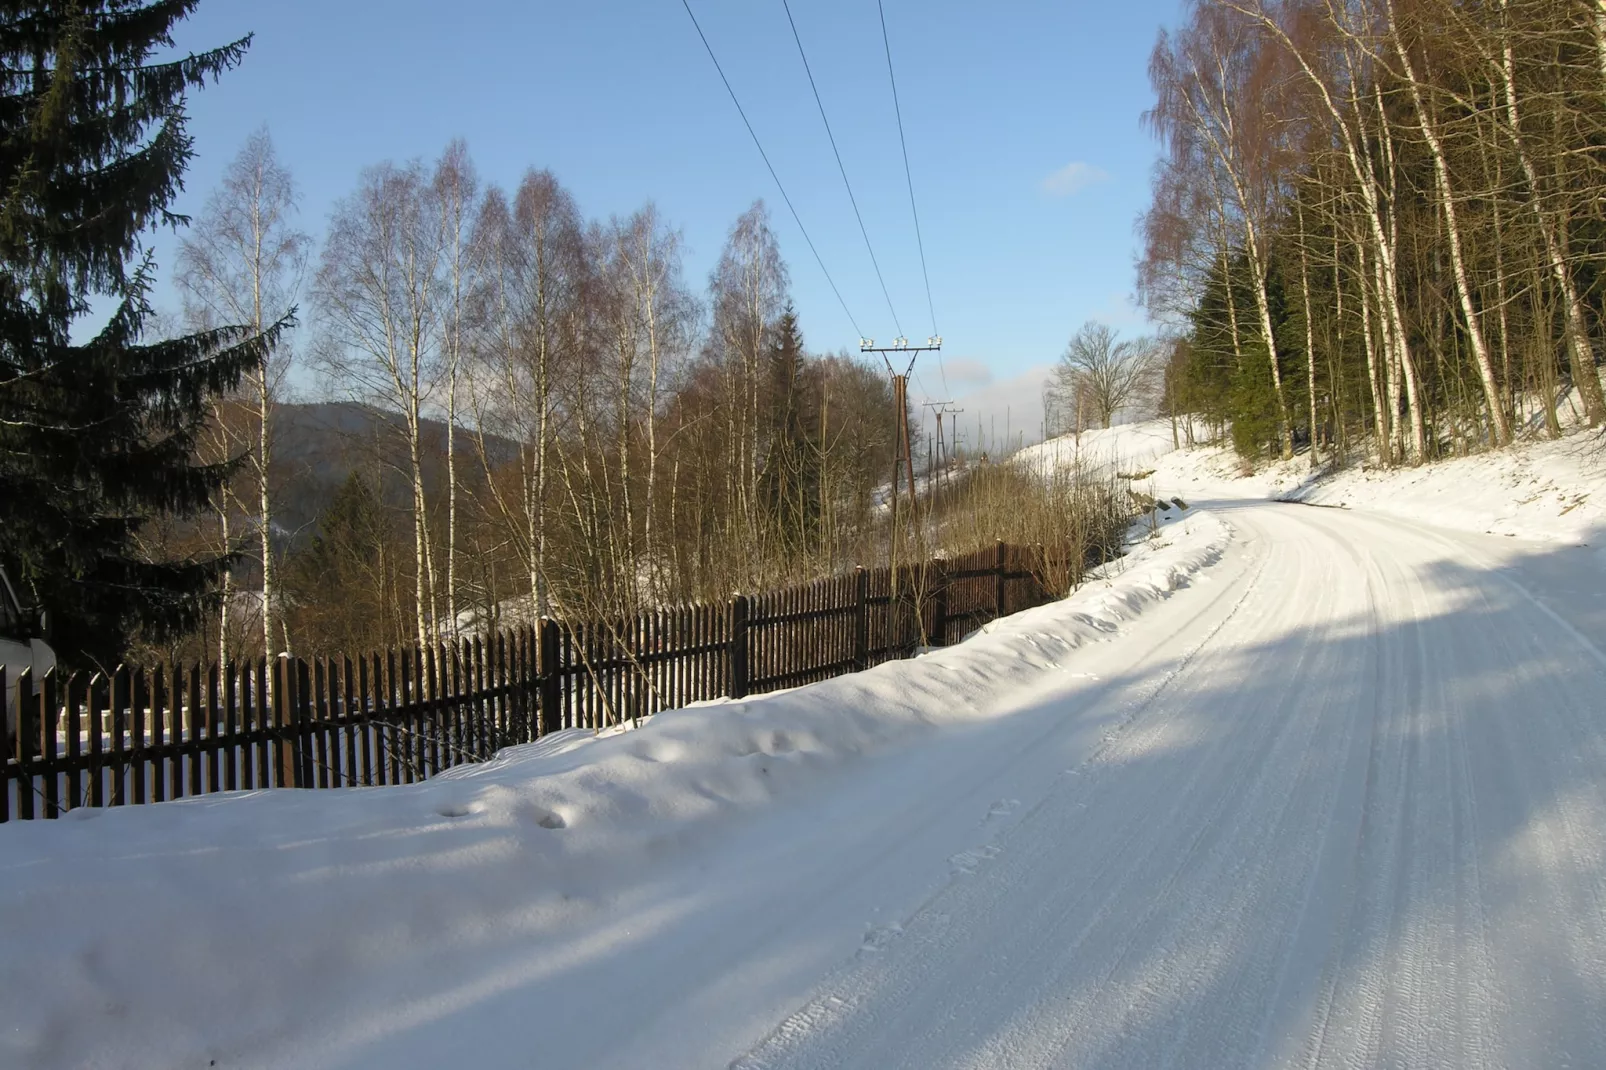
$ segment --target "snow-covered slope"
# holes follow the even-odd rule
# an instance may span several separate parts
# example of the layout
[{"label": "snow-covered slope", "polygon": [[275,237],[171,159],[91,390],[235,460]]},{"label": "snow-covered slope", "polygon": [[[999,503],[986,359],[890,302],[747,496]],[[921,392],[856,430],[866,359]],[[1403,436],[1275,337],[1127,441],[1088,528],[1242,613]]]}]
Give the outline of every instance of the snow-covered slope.
[{"label": "snow-covered slope", "polygon": [[1151,468],[1158,459],[1173,452],[1175,448],[1169,421],[1152,420],[1086,431],[1079,435],[1061,436],[1020,450],[1011,458],[1017,463],[1034,471],[1077,466],[1086,471],[1112,471],[1126,473],[1138,473]]},{"label": "snow-covered slope", "polygon": [[1417,468],[1377,469],[1358,464],[1339,470],[1313,474],[1305,457],[1256,469],[1246,465],[1226,446],[1175,450],[1168,421],[1160,420],[1083,433],[1080,444],[1070,435],[1020,452],[1020,464],[1031,466],[1082,464],[1127,474],[1153,473],[1133,484],[1134,488],[1189,500],[1274,498],[1381,513],[1449,528],[1568,543],[1590,542],[1606,529],[1606,441],[1597,433],[1581,430],[1559,440],[1528,440],[1506,450],[1452,459]]},{"label": "snow-covered slope", "polygon": [[1388,472],[1353,468],[1327,478],[1285,487],[1283,497],[1308,503],[1363,509],[1457,529],[1567,543],[1591,542],[1606,529],[1606,446],[1596,434],[1582,433],[1561,440],[1526,443],[1510,450],[1448,460],[1417,469]]}]

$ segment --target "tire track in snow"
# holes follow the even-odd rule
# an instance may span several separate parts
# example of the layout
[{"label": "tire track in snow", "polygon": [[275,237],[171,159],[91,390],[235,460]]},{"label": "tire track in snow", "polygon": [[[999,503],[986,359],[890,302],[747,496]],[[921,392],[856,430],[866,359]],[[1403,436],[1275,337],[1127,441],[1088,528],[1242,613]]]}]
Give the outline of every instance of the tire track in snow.
[{"label": "tire track in snow", "polygon": [[[1193,798],[1202,779],[1217,771],[1200,764],[1192,767],[1185,790],[1178,792],[1170,811],[1161,815],[1137,813],[1150,823],[1165,827],[1184,826],[1190,830],[1190,840],[1173,846],[1167,870],[1155,875],[1161,888],[1172,887],[1188,869],[1198,870],[1197,860],[1202,850],[1219,837],[1219,823],[1208,818],[1232,805],[1232,798],[1215,792],[1202,822]],[[1045,943],[1067,948],[1066,957],[1072,958],[1090,935],[1106,927],[1106,919],[1131,893],[1131,881],[1108,887],[1091,919],[1083,919],[1081,931],[1069,935],[1057,930],[1039,935]],[[1098,756],[1096,768],[1105,778],[1118,772],[1126,751],[1140,752],[1151,743],[1151,737],[1164,734],[1167,724],[1164,719],[1153,724],[1141,724],[1115,742]],[[1154,869],[1167,845],[1162,842],[1149,842],[1146,852],[1136,859],[1127,857],[1132,838],[1124,827],[1110,836],[1121,845],[1112,857],[1102,859],[1104,870],[1118,872],[1135,871],[1147,873]],[[1244,782],[1252,768],[1265,766],[1265,754],[1252,747],[1235,747],[1236,736],[1219,746],[1223,754],[1243,753],[1228,781]],[[1129,963],[1136,937],[1106,952],[1114,957],[1105,965],[1106,982]],[[840,987],[828,985],[830,1004],[848,1018],[858,1011],[858,1000],[844,1001]],[[1167,897],[1156,894],[1145,900],[1151,904],[1149,913],[1137,921],[1136,930],[1152,926]],[[1234,609],[1235,616],[1248,599],[1263,587],[1278,588],[1264,580],[1264,562],[1252,587],[1243,591]],[[1006,1043],[1003,1051],[994,1052],[993,1064],[1023,1065],[1021,1054]],[[771,1062],[759,1061],[757,1051],[736,1065],[769,1066],[777,1056],[774,1052],[765,1053]],[[1235,726],[1235,731],[1251,741],[1253,725],[1246,721]],[[785,1029],[787,1046],[795,1046],[803,1034],[791,1028]],[[828,1045],[839,1054],[853,1045],[846,1040]],[[835,1065],[832,1056],[812,1060],[806,1065]],[[1101,884],[1095,882],[1086,887],[1084,898],[1096,895]],[[815,1007],[804,1011],[804,1017],[817,1023]],[[1083,781],[1084,790],[1091,791],[1096,787],[1093,777]],[[946,915],[961,913],[944,904],[942,912]],[[1263,788],[1267,780],[1247,780]],[[1192,820],[1183,820],[1188,810],[1193,809]],[[1279,741],[1284,737],[1279,733],[1267,738]],[[872,1056],[861,1064],[876,1065]],[[860,979],[863,989],[875,986]],[[1069,909],[1066,914],[1074,918],[1076,909]],[[1069,907],[1083,906],[1082,898]],[[918,927],[912,922],[907,928],[913,930]]]},{"label": "tire track in snow", "polygon": [[[855,1024],[870,991],[886,991],[889,984],[903,987],[915,979],[908,976],[872,976],[886,973],[891,958],[879,958],[872,966],[856,963],[820,986],[820,993],[786,1018],[762,1042],[730,1064],[732,1070],[763,1070],[784,1065],[805,1048],[822,1044],[841,1050],[829,1040],[837,1033],[859,1031]],[[1239,590],[1228,611],[1140,696],[1133,700],[1127,713],[1086,760],[1067,773],[1070,792],[1078,798],[1095,793],[1099,781],[1115,766],[1113,758],[1133,723],[1159,699],[1192,664],[1196,657],[1235,617],[1259,585],[1271,557],[1263,544],[1243,571],[1227,585],[1224,594]],[[919,907],[902,923],[904,937],[895,950],[900,956],[922,943],[939,949],[953,946],[957,930],[951,923],[955,914],[934,909],[934,903],[955,887],[950,882]],[[1141,861],[1126,857],[1143,843],[1137,835],[1120,836],[1120,846],[1107,867],[1112,873],[1146,863],[1159,848],[1153,843]],[[1015,830],[1033,821],[1050,802],[1047,798],[1022,817]],[[1097,927],[1097,917],[1084,928],[1081,938]],[[1180,799],[1169,818],[1174,819],[1184,805]],[[808,1065],[836,1065],[829,1060]],[[1090,886],[1085,894],[1092,896],[1097,888]]]},{"label": "tire track in snow", "polygon": [[[1482,710],[1482,721],[1475,726],[1447,700],[1440,703],[1439,733],[1453,750],[1445,790],[1455,813],[1468,814],[1465,824],[1446,822],[1469,840],[1439,864],[1458,891],[1450,909],[1458,919],[1472,919],[1454,935],[1452,955],[1438,954],[1437,972],[1454,974],[1454,1006],[1423,1007],[1423,953],[1409,945],[1393,958],[1406,964],[1399,972],[1418,978],[1412,991],[1386,993],[1384,1005],[1393,1009],[1395,1029],[1408,1035],[1442,1035],[1437,1023],[1456,1022],[1452,1039],[1439,1038],[1439,1047],[1460,1045],[1457,1066],[1509,1065],[1509,1051],[1552,1051],[1561,1059],[1567,1050],[1545,1035],[1501,1037],[1497,1023],[1532,1015],[1532,1005],[1568,1003],[1547,970],[1527,986],[1511,984],[1513,945],[1528,942],[1503,935],[1489,920],[1490,887],[1484,876],[1487,821],[1478,818],[1477,792],[1499,788],[1497,814],[1548,813],[1557,830],[1536,843],[1540,855],[1523,872],[1524,902],[1539,905],[1543,930],[1562,929],[1567,959],[1600,968],[1606,957],[1601,934],[1606,908],[1600,889],[1606,870],[1600,848],[1605,807],[1600,802],[1600,776],[1582,778],[1582,788],[1565,789],[1554,778],[1557,760],[1583,752],[1592,737],[1580,718],[1590,709],[1554,670],[1568,660],[1540,638],[1557,616],[1486,559],[1471,555],[1493,579],[1461,592],[1470,602],[1445,611],[1479,627],[1437,628],[1441,640],[1434,656],[1444,664],[1467,666],[1465,675],[1440,677],[1442,685],[1459,684],[1464,701],[1477,701],[1465,677],[1488,666],[1509,666],[1517,681],[1509,690],[1523,696],[1521,709]],[[1598,1052],[1606,1048],[1596,997],[1555,1018],[1581,1024],[1570,1025],[1572,1040]],[[1437,548],[1446,562],[1468,557],[1460,545],[1440,533],[1412,525],[1412,535]],[[1567,679],[1594,674],[1596,649],[1585,640],[1579,649],[1585,660],[1570,662]],[[1468,735],[1478,727],[1486,755],[1475,775]],[[1579,820],[1568,802],[1589,796],[1592,821]],[[1403,1024],[1405,1008],[1417,1007],[1416,1021]],[[1563,641],[1580,637],[1560,621]],[[1418,876],[1417,887],[1432,887],[1426,876]],[[1492,946],[1499,940],[1507,946],[1503,956]],[[1369,519],[1361,523],[1382,529],[1383,523]],[[1519,927],[1538,929],[1524,917]]]},{"label": "tire track in snow", "polygon": [[[830,978],[765,1041],[733,1065],[744,1067],[1150,1067],[1215,1065],[1308,1067],[1606,1065],[1600,997],[1606,994],[1605,918],[1598,893],[1606,876],[1600,789],[1606,754],[1577,659],[1594,657],[1512,634],[1544,617],[1473,570],[1445,571],[1432,538],[1338,513],[1318,520],[1260,506],[1231,513],[1266,556],[1219,625],[1071,778],[998,841],[1003,853],[942,890],[906,921],[902,941]],[[1517,1000],[1529,963],[1563,963],[1570,973]],[[1509,936],[1512,904],[1528,901],[1540,916],[1526,931]],[[1506,694],[1543,709],[1500,708]]]}]

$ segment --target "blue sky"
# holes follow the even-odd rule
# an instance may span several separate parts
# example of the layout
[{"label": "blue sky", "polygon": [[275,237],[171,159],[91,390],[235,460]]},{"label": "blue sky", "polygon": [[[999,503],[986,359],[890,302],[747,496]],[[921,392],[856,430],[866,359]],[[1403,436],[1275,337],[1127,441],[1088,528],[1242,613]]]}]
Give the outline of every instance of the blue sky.
[{"label": "blue sky", "polygon": [[[256,40],[244,65],[190,102],[197,152],[179,210],[195,211],[250,131],[266,123],[301,189],[303,226],[318,236],[334,202],[353,188],[361,167],[387,159],[433,158],[455,135],[465,138],[484,179],[512,186],[528,166],[552,168],[591,218],[628,213],[651,199],[686,236],[688,279],[701,286],[734,219],[757,197],[767,201],[787,259],[807,343],[820,351],[854,346],[857,339],[774,188],[679,1],[425,0],[205,0],[180,33],[179,47],[198,50],[254,31]],[[917,390],[976,400],[978,412],[1001,404],[1032,409],[1035,382],[1078,325],[1091,316],[1136,331],[1143,319],[1130,305],[1135,218],[1145,205],[1154,145],[1138,123],[1150,101],[1145,64],[1158,27],[1177,20],[1177,0],[1102,2],[884,0],[945,359],[921,362]],[[779,0],[693,0],[692,6],[856,320],[878,341],[896,335],[836,167]],[[793,11],[904,331],[912,339],[931,333],[874,0],[793,0]],[[164,267],[171,267],[171,240],[157,245]],[[1013,420],[1035,426],[1040,411]]]}]

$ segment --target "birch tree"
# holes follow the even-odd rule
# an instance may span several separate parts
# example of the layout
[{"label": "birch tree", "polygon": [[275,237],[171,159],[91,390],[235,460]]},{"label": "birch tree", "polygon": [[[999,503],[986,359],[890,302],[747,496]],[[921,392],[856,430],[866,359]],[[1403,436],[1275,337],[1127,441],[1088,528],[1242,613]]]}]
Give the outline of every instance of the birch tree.
[{"label": "birch tree", "polygon": [[458,632],[459,556],[459,476],[457,451],[460,386],[463,376],[471,290],[477,285],[474,276],[478,264],[471,238],[472,219],[478,207],[478,181],[464,141],[454,139],[438,162],[431,180],[431,205],[439,220],[443,276],[441,290],[440,345],[441,375],[444,380],[445,460],[447,487],[447,573],[444,592],[445,618],[449,634],[455,638]]},{"label": "birch tree", "polygon": [[1209,160],[1230,201],[1249,270],[1261,342],[1264,347],[1278,411],[1279,434],[1284,458],[1292,456],[1292,428],[1267,291],[1271,235],[1279,198],[1278,179],[1288,171],[1289,120],[1272,102],[1279,85],[1271,51],[1263,47],[1256,25],[1229,9],[1202,9],[1194,21],[1173,39],[1162,33],[1149,65],[1158,100],[1148,119],[1177,155],[1200,154]]},{"label": "birch tree", "polygon": [[[246,324],[256,333],[294,312],[306,272],[310,238],[296,226],[296,188],[289,170],[279,161],[270,134],[263,128],[250,136],[180,243],[176,281],[189,319],[199,327],[229,323]],[[253,416],[246,451],[253,492],[252,518],[261,577],[260,628],[265,656],[272,658],[281,647],[278,624],[277,557],[274,548],[274,488],[270,475],[273,453],[274,412],[294,355],[288,338],[259,366],[247,372],[244,394]]]},{"label": "birch tree", "polygon": [[427,174],[418,162],[402,167],[388,163],[364,171],[356,193],[339,203],[332,216],[316,280],[322,334],[319,360],[326,376],[352,399],[397,413],[396,428],[404,458],[401,468],[410,488],[414,553],[414,622],[417,642],[427,645],[440,630],[425,471],[424,420],[442,382],[439,338],[443,231]]}]

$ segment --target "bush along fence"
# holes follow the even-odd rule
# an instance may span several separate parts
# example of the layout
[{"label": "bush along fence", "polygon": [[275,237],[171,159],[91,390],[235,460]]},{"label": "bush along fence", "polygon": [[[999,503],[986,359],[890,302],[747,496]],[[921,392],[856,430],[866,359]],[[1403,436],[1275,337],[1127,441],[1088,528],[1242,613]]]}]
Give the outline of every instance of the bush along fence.
[{"label": "bush along fence", "polygon": [[111,674],[6,678],[0,667],[0,693],[7,695],[0,821],[55,817],[75,807],[141,804],[215,792],[276,787],[324,788],[414,783],[458,764],[486,760],[499,749],[568,728],[599,729],[699,700],[753,695],[823,680],[955,642],[992,619],[1063,597],[1084,571],[1068,550],[1000,544],[971,554],[898,569],[860,569],[848,575],[715,604],[648,611],[630,619],[576,623],[549,619],[486,636],[360,657],[261,660],[242,666],[122,668]]}]

